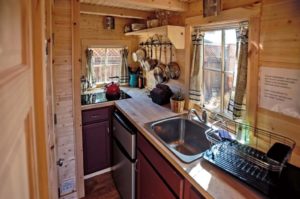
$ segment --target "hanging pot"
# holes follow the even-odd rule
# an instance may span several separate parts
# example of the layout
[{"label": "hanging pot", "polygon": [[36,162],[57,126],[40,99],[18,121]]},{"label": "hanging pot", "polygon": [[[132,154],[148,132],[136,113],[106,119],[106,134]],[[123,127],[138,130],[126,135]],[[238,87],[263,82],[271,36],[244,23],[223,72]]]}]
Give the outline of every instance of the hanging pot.
[{"label": "hanging pot", "polygon": [[[115,83],[113,80],[112,82],[105,85],[105,89],[106,97],[108,100],[118,100],[120,97],[120,89],[118,81]],[[119,77],[117,76],[113,77],[110,77],[110,79],[118,79],[119,81]]]},{"label": "hanging pot", "polygon": [[[150,66],[150,70],[153,70],[158,63],[157,57],[154,58],[153,55],[153,50],[152,46],[153,46],[151,42],[151,46],[150,53],[151,59],[149,61]],[[156,50],[156,46],[155,49],[155,55],[157,53]]]},{"label": "hanging pot", "polygon": [[144,62],[144,68],[146,71],[150,71],[151,67],[150,60],[151,62],[150,53],[149,47],[147,44],[146,48],[147,54],[146,58]]},{"label": "hanging pot", "polygon": [[168,65],[167,64],[167,69],[165,69],[169,72],[167,73],[169,77],[169,78],[174,79],[178,79],[180,75],[180,68],[177,62],[173,62],[172,59],[172,45],[170,45],[170,61]]},{"label": "hanging pot", "polygon": [[160,52],[159,59],[158,63],[154,69],[154,77],[157,83],[164,83],[162,82],[166,81],[165,69],[166,65],[162,63],[161,62],[161,55],[162,47],[160,44]]},{"label": "hanging pot", "polygon": [[146,55],[146,52],[144,48],[140,47],[137,51],[132,53],[132,58],[134,62],[140,62],[145,59]]}]

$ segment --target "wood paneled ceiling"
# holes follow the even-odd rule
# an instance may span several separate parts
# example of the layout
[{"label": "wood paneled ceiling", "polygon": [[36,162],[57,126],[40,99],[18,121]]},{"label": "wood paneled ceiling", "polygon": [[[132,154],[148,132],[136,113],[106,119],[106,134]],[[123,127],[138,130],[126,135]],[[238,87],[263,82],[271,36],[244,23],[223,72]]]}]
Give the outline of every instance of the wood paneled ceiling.
[{"label": "wood paneled ceiling", "polygon": [[80,0],[81,3],[91,4],[105,6],[123,8],[139,10],[147,11],[164,10],[177,11],[182,12],[187,10],[188,6],[188,4],[179,0]]}]

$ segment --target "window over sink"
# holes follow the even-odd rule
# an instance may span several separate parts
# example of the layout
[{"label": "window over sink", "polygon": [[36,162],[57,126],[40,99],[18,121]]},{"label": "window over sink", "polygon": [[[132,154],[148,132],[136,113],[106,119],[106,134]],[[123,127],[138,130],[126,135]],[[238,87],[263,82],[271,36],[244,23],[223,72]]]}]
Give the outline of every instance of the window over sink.
[{"label": "window over sink", "polygon": [[189,99],[192,104],[204,107],[211,112],[220,114],[231,119],[242,119],[245,117],[246,107],[247,75],[248,71],[248,22],[245,21],[238,24],[228,24],[221,26],[207,26],[195,27],[191,36],[193,46],[189,87]]},{"label": "window over sink", "polygon": [[236,55],[237,47],[237,37],[235,28],[220,29],[204,31],[204,38],[203,61],[203,78],[202,82],[203,88],[203,103],[206,108],[214,112],[220,113],[229,116],[233,114],[228,111],[228,107],[231,93],[234,86],[234,76],[237,70],[237,59]]}]

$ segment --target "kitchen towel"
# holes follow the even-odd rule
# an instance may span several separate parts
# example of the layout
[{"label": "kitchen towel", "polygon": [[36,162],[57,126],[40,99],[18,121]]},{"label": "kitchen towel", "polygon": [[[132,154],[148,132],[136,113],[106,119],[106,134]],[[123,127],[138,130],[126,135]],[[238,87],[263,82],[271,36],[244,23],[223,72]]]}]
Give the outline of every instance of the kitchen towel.
[{"label": "kitchen towel", "polygon": [[120,51],[120,53],[122,58],[121,67],[120,79],[119,82],[120,80],[120,85],[124,86],[128,86],[129,80],[128,62],[128,49],[125,48]]},{"label": "kitchen towel", "polygon": [[248,68],[247,64],[248,60],[248,24],[241,24],[239,29],[237,29],[237,55],[238,65],[237,72],[235,75],[234,87],[231,93],[230,100],[228,106],[228,110],[232,112],[234,117],[238,118],[242,116],[242,112],[245,108],[244,107],[244,98],[246,90],[247,82],[247,72]]},{"label": "kitchen towel", "polygon": [[204,39],[204,33],[200,32],[197,32],[192,35],[193,53],[191,70],[190,77],[189,99],[189,100],[194,103],[199,104],[201,103],[202,93],[201,89],[202,87],[202,76],[203,72],[202,71],[203,59]]}]

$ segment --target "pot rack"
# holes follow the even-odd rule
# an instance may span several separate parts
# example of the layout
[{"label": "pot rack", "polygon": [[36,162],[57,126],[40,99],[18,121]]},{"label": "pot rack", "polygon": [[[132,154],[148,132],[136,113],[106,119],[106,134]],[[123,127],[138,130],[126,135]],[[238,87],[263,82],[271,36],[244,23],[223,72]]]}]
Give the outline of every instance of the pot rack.
[{"label": "pot rack", "polygon": [[143,42],[139,43],[139,46],[155,46],[153,47],[158,46],[170,46],[174,45],[170,42],[160,42],[154,41],[150,42],[146,41],[148,42]]}]

